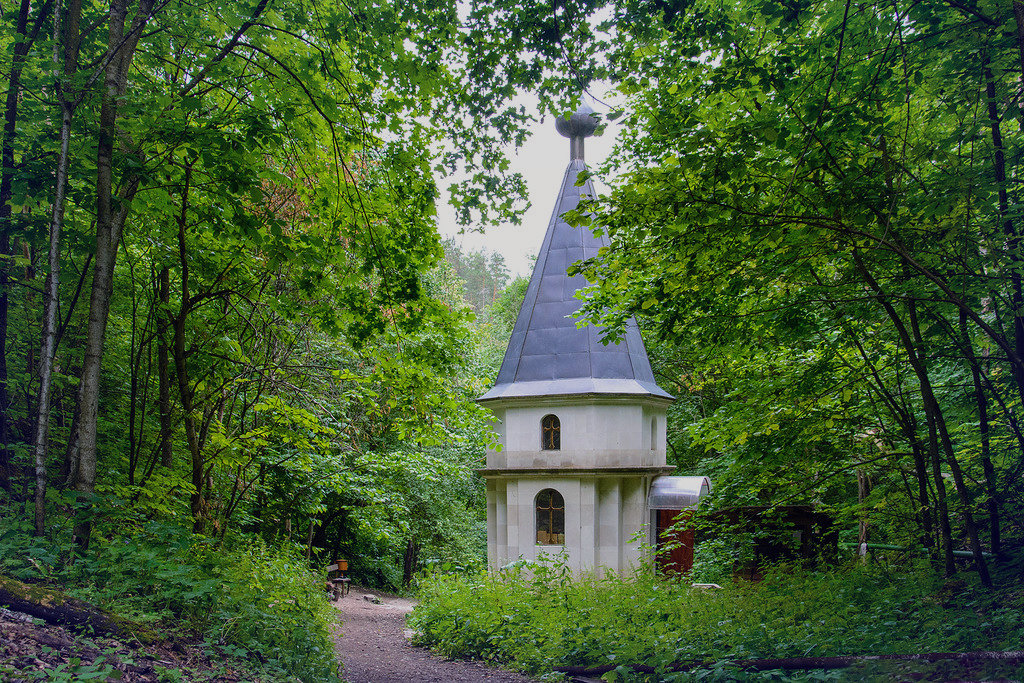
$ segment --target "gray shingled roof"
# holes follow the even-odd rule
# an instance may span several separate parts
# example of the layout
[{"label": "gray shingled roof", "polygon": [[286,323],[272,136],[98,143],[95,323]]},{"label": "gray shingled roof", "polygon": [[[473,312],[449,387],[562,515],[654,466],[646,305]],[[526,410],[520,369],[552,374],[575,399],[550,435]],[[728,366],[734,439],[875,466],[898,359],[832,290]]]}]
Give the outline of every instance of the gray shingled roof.
[{"label": "gray shingled roof", "polygon": [[628,321],[624,337],[618,344],[602,345],[599,332],[593,325],[577,330],[574,314],[583,304],[573,295],[588,284],[583,276],[568,277],[567,269],[569,265],[579,260],[596,256],[599,248],[607,243],[605,238],[595,237],[587,227],[572,227],[561,218],[564,213],[577,207],[581,195],[595,196],[593,184],[588,180],[580,187],[576,187],[577,175],[586,168],[582,159],[572,159],[568,166],[533,273],[494,387],[478,399],[483,402],[500,399],[590,394],[651,396],[667,399],[673,398],[656,384],[637,324],[632,318]]}]

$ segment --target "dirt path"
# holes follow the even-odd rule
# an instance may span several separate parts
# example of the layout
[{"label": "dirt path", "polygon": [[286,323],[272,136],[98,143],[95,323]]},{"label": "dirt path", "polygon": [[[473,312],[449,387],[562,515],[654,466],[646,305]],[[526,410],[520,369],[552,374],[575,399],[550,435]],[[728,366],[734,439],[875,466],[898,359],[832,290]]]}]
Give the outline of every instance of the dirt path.
[{"label": "dirt path", "polygon": [[535,680],[516,673],[487,667],[481,663],[445,660],[423,648],[413,647],[406,642],[405,617],[413,608],[413,601],[384,594],[375,591],[353,587],[349,595],[337,601],[343,622],[335,633],[335,647],[344,666],[344,678],[349,683],[474,683],[480,681],[495,683],[531,683]]}]

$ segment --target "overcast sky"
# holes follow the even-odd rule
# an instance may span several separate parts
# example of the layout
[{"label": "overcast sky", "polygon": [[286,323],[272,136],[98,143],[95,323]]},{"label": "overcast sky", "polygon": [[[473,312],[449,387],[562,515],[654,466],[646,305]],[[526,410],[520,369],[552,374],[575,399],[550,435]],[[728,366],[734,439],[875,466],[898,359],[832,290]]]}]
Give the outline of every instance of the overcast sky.
[{"label": "overcast sky", "polygon": [[[529,275],[532,264],[530,258],[539,251],[569,158],[569,140],[556,133],[553,117],[549,116],[537,125],[531,138],[519,149],[510,148],[507,153],[512,165],[512,170],[522,173],[528,187],[531,206],[522,216],[522,225],[504,225],[488,228],[485,234],[469,233],[458,235],[460,228],[455,221],[453,209],[447,204],[438,206],[438,222],[442,237],[455,236],[463,250],[485,249],[503,254],[512,275]],[[613,122],[606,129],[603,136],[587,138],[585,144],[585,161],[592,170],[600,165],[610,153],[617,133],[617,126]],[[607,188],[599,177],[594,177],[598,193],[606,192]],[[590,102],[596,111],[606,114],[607,108]],[[451,179],[441,180],[444,197]]]}]

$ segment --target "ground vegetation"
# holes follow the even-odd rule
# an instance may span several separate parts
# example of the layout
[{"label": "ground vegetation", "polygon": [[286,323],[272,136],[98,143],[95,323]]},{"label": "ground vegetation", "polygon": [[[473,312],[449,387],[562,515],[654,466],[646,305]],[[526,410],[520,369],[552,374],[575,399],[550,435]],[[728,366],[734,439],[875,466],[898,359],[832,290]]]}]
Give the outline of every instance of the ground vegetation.
[{"label": "ground vegetation", "polygon": [[[760,584],[724,582],[720,588],[692,587],[689,582],[644,575],[638,578],[575,577],[554,558],[529,566],[510,567],[499,574],[435,575],[423,580],[420,604],[410,617],[420,640],[446,656],[482,659],[554,678],[558,671],[613,681],[795,680],[805,681],[922,679],[934,680],[1020,677],[1024,659],[1020,639],[1020,595],[1018,590],[983,591],[976,575],[950,581],[908,566],[879,565],[813,573],[792,565],[774,567]],[[975,658],[957,658],[947,653],[979,653]],[[946,653],[943,657],[916,659],[925,653]],[[880,655],[906,655],[886,659]]]}]

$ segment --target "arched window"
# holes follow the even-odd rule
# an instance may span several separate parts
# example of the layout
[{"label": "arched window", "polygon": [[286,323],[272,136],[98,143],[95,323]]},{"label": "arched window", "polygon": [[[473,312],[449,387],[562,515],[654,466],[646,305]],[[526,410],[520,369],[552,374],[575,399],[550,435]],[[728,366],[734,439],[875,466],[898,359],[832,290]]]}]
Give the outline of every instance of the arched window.
[{"label": "arched window", "polygon": [[657,419],[655,416],[651,421],[650,448],[652,450],[657,450]]},{"label": "arched window", "polygon": [[542,420],[542,450],[560,450],[560,422],[557,416],[553,414],[548,414]]},{"label": "arched window", "polygon": [[544,489],[537,494],[535,507],[536,511],[537,545],[565,545],[565,523],[564,500],[561,494],[553,489]]}]

